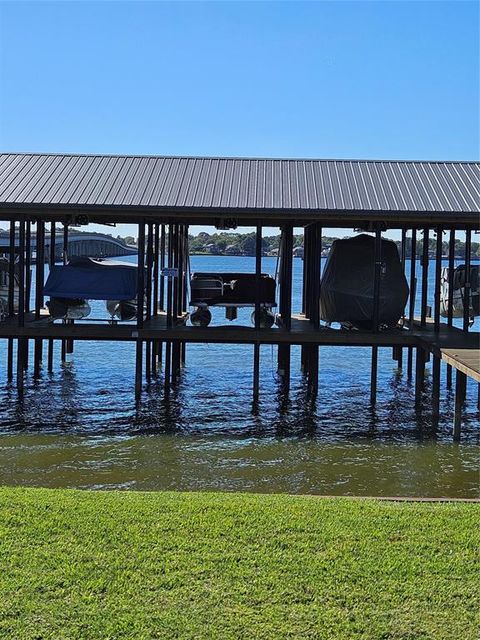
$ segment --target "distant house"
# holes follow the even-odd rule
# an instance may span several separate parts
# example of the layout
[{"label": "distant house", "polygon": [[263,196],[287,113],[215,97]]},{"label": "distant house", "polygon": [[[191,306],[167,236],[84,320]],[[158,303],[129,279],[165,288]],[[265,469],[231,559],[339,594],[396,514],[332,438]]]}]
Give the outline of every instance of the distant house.
[{"label": "distant house", "polygon": [[298,258],[302,258],[303,260],[304,254],[304,247],[302,246],[298,246],[293,248],[293,256]]},{"label": "distant house", "polygon": [[221,253],[219,248],[217,244],[213,243],[209,243],[211,244],[207,244],[206,247],[205,247],[208,252],[213,255],[218,255]]},{"label": "distant house", "polygon": [[226,246],[225,251],[226,255],[238,256],[242,255],[240,248],[236,245],[231,244],[233,245],[230,245]]}]

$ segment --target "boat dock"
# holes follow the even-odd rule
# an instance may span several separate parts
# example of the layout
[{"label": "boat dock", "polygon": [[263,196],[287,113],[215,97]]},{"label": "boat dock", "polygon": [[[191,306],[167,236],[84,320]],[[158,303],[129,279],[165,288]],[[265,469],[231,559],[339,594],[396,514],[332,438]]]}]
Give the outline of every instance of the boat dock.
[{"label": "boat dock", "polygon": [[[61,360],[65,360],[78,340],[132,341],[136,345],[134,394],[138,400],[152,376],[162,376],[166,395],[188,360],[188,344],[199,343],[253,345],[252,400],[256,407],[259,401],[260,346],[277,345],[277,371],[286,394],[290,385],[291,347],[300,344],[302,369],[312,399],[318,394],[320,348],[334,346],[370,348],[370,403],[377,403],[378,349],[387,347],[408,379],[415,379],[415,404],[420,411],[425,400],[425,375],[427,362],[431,361],[433,415],[441,413],[442,366],[447,389],[455,389],[454,439],[460,439],[467,379],[480,384],[480,334],[470,330],[473,294],[469,277],[464,284],[461,327],[454,327],[453,279],[449,281],[448,310],[441,309],[441,259],[448,244],[449,277],[453,278],[457,235],[465,237],[465,272],[470,274],[472,258],[471,237],[478,225],[480,209],[480,166],[476,163],[396,162],[56,155],[40,154],[5,154],[0,156],[0,217],[10,229],[0,252],[8,262],[9,283],[18,277],[18,293],[11,284],[4,303],[5,313],[0,325],[0,338],[7,341],[6,379],[22,393],[28,360],[33,357],[34,375],[40,378],[42,369],[54,370],[54,342],[61,342]],[[45,263],[55,264],[60,244],[64,266],[69,265],[69,238],[75,226],[89,224],[136,224],[138,231],[138,264],[134,304],[144,311],[132,322],[61,319],[53,321],[45,302]],[[255,227],[255,271],[250,276],[248,305],[254,310],[254,327],[236,324],[208,325],[201,302],[194,322],[189,296],[188,225],[211,225],[219,229]],[[371,244],[371,310],[366,327],[345,329],[325,321],[322,315],[322,234],[332,227],[364,231],[363,244]],[[386,250],[392,251],[382,234],[395,229],[401,239],[400,255],[394,248],[402,280],[398,293],[406,303],[395,328],[382,324],[382,298],[385,294]],[[262,299],[262,236],[268,227],[281,228],[278,274],[274,285],[276,325],[270,327],[266,301]],[[295,227],[304,229],[302,313],[292,311],[292,282]],[[434,292],[429,290],[428,271],[430,260],[429,241],[433,236],[436,249]],[[30,308],[33,245],[36,251],[34,305]],[[225,305],[227,316],[236,317],[235,305]],[[419,273],[416,260],[405,262],[412,256],[420,258]],[[415,305],[417,290],[422,301]],[[434,298],[432,310],[426,303]]]}]

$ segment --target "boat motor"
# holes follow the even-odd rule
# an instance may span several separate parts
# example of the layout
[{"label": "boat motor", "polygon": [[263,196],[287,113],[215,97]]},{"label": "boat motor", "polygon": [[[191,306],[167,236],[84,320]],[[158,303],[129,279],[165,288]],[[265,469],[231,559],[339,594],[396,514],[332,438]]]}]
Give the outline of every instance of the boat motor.
[{"label": "boat motor", "polygon": [[130,321],[135,319],[137,315],[137,304],[135,300],[106,300],[106,308],[112,319],[115,317],[121,321]]}]

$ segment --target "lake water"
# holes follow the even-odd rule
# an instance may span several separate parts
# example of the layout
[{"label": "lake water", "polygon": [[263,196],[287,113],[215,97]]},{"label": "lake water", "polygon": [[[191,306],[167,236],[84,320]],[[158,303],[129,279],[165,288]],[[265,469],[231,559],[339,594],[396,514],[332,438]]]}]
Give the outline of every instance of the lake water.
[{"label": "lake water", "polygon": [[[288,399],[282,395],[276,373],[276,347],[261,347],[260,411],[252,413],[251,395],[253,346],[229,345],[188,345],[186,366],[177,389],[165,401],[161,376],[145,390],[139,406],[134,401],[134,344],[77,342],[68,363],[61,365],[57,353],[55,371],[35,382],[28,372],[23,400],[5,383],[5,341],[0,341],[0,400],[2,408],[0,424],[0,484],[58,486],[62,487],[249,491],[357,495],[391,495],[479,497],[480,426],[476,405],[478,386],[469,381],[461,444],[452,444],[453,395],[442,387],[441,416],[437,423],[432,420],[428,379],[423,412],[415,413],[413,388],[391,358],[391,349],[380,349],[377,409],[369,407],[370,349],[321,347],[319,393],[316,403],[309,402],[299,365],[300,349],[292,347],[292,387]],[[193,256],[192,271],[254,271],[254,258]],[[294,260],[294,311],[300,308],[302,260]],[[274,275],[276,259],[263,258],[263,270]],[[249,323],[250,312],[242,311],[237,323]],[[222,310],[214,313],[214,323],[225,323]],[[433,292],[434,262],[430,263],[430,288]]]}]

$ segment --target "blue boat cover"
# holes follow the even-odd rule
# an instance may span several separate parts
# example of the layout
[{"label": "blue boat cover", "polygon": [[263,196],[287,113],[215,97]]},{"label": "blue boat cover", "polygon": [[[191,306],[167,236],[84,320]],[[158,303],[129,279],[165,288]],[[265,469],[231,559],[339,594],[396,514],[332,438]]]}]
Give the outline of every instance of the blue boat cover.
[{"label": "blue boat cover", "polygon": [[47,279],[44,289],[44,294],[51,297],[73,299],[102,300],[130,300],[137,297],[137,266],[132,264],[112,261],[97,261],[90,258],[72,258],[67,265],[53,266]]}]

